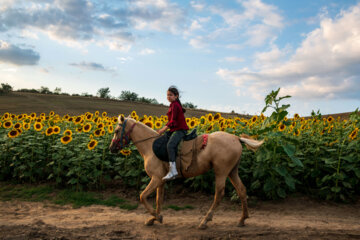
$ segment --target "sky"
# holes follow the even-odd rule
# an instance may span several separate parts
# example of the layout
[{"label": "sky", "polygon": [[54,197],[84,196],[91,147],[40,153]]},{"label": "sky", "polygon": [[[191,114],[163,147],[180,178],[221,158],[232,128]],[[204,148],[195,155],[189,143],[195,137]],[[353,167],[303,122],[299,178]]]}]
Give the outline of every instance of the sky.
[{"label": "sky", "polygon": [[300,1],[278,0],[227,0],[223,1],[207,0],[179,1],[171,0],[123,0],[111,1],[89,0],[0,0],[0,83],[8,83],[16,89],[48,87],[52,91],[57,87],[68,93],[87,93],[95,95],[100,88],[110,87],[110,96],[117,97],[125,90],[134,92],[143,97],[157,99],[159,103],[167,104],[166,91],[172,85],[177,86],[181,94],[181,101],[194,103],[198,108],[224,112],[234,111],[241,114],[260,114],[265,105],[263,98],[272,91],[280,88],[280,96],[291,95],[290,99],[284,99],[282,104],[290,104],[289,115],[297,113],[303,116],[309,116],[312,110],[328,114],[354,111],[360,104],[360,0],[306,0]]}]

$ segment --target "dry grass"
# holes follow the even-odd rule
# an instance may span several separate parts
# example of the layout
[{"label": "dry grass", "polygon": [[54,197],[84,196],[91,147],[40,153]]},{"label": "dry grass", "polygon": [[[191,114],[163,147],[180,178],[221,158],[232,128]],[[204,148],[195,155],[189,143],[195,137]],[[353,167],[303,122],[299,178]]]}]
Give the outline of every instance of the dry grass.
[{"label": "dry grass", "polygon": [[[29,114],[33,112],[39,114],[43,112],[48,114],[51,110],[60,115],[68,114],[73,115],[82,114],[86,112],[105,111],[111,116],[115,116],[120,114],[129,115],[134,109],[139,116],[145,115],[154,115],[156,116],[165,115],[168,109],[168,106],[125,101],[98,98],[92,97],[94,98],[77,96],[55,95],[15,92],[10,93],[12,94],[4,95],[0,95],[0,114],[7,112],[18,114],[25,113]],[[214,114],[217,112],[198,109],[199,110],[187,109],[185,116],[188,117],[200,117],[208,113],[212,113]],[[225,117],[237,116],[241,117],[250,118],[250,115],[245,115],[225,113],[220,113]]]}]

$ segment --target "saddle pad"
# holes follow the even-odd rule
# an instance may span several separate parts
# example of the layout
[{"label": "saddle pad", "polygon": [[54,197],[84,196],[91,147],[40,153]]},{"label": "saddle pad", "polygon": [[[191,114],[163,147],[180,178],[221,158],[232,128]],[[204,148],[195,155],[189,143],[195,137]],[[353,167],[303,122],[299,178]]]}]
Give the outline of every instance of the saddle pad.
[{"label": "saddle pad", "polygon": [[[207,143],[207,139],[208,135],[204,134],[196,137],[197,138],[187,141],[181,141],[178,147],[177,157],[176,162],[180,162],[181,169],[187,170],[191,166],[192,161],[196,159],[198,153],[205,147]],[[169,161],[167,151],[167,144],[169,137],[165,134],[160,137],[154,141],[153,146],[153,151],[160,160],[168,162]]]}]

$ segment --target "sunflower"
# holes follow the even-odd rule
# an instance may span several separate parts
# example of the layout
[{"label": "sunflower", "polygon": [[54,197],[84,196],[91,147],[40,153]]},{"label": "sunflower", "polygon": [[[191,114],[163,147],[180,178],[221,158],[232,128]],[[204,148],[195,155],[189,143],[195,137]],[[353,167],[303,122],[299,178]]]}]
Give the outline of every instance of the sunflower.
[{"label": "sunflower", "polygon": [[60,127],[58,126],[54,126],[53,129],[53,134],[59,134],[60,132]]},{"label": "sunflower", "polygon": [[113,117],[111,121],[112,121],[113,124],[116,124],[118,121],[119,120],[115,117]]},{"label": "sunflower", "polygon": [[360,129],[356,128],[350,133],[349,138],[352,140],[354,140],[357,136],[359,130]]},{"label": "sunflower", "polygon": [[296,122],[292,122],[291,126],[294,127],[295,127],[297,123]]},{"label": "sunflower", "polygon": [[206,132],[209,132],[213,130],[213,125],[211,124],[207,127]]},{"label": "sunflower", "polygon": [[91,129],[92,125],[89,123],[88,123],[84,125],[83,128],[83,132],[89,132]]},{"label": "sunflower", "polygon": [[99,111],[96,111],[94,114],[95,117],[98,117],[99,115]]},{"label": "sunflower", "polygon": [[41,131],[43,127],[43,124],[40,122],[36,122],[34,125],[34,129],[37,131]]},{"label": "sunflower", "polygon": [[77,128],[76,126],[76,132],[81,133],[82,131],[83,126],[82,128],[82,126],[78,126]]},{"label": "sunflower", "polygon": [[220,113],[216,113],[214,117],[214,121],[216,121],[220,119],[221,118],[221,114]]},{"label": "sunflower", "polygon": [[104,124],[103,123],[99,123],[97,126],[97,128],[104,128]]},{"label": "sunflower", "polygon": [[89,150],[93,150],[97,145],[98,143],[99,142],[93,139],[91,140],[90,141],[87,146]]},{"label": "sunflower", "polygon": [[298,129],[296,129],[293,134],[295,136],[299,136],[300,134],[300,130]]},{"label": "sunflower", "polygon": [[131,117],[134,118],[136,115],[137,117],[137,115],[136,111],[132,111],[131,113]]},{"label": "sunflower", "polygon": [[12,130],[8,132],[8,137],[10,138],[15,138],[16,137],[21,133],[15,129]]},{"label": "sunflower", "polygon": [[13,125],[11,120],[6,121],[4,124],[3,122],[3,127],[6,128],[11,128],[12,126]]},{"label": "sunflower", "polygon": [[61,142],[64,144],[67,144],[72,141],[72,136],[70,135],[66,135],[61,138]]},{"label": "sunflower", "polygon": [[306,128],[306,125],[301,125],[300,129],[303,130],[307,129]]},{"label": "sunflower", "polygon": [[66,136],[72,136],[72,131],[69,129],[68,129],[64,131],[63,135]]},{"label": "sunflower", "polygon": [[188,126],[191,120],[190,118],[186,118],[186,124],[188,124]]},{"label": "sunflower", "polygon": [[113,125],[109,125],[107,129],[108,129],[108,133],[113,133],[114,131]]},{"label": "sunflower", "polygon": [[203,116],[202,117],[201,115],[200,122],[203,126],[206,122],[206,118]]},{"label": "sunflower", "polygon": [[107,112],[103,112],[102,115],[103,119],[104,118],[107,116]]},{"label": "sunflower", "polygon": [[210,112],[207,116],[207,118],[208,122],[212,122],[214,118],[213,117],[211,113]]},{"label": "sunflower", "polygon": [[17,120],[21,120],[25,117],[23,116],[25,115],[21,114],[17,116]]},{"label": "sunflower", "polygon": [[36,118],[36,113],[31,113],[30,116],[33,120],[34,119]]},{"label": "sunflower", "polygon": [[332,126],[328,129],[328,133],[331,133],[333,129],[334,125],[330,125]]},{"label": "sunflower", "polygon": [[105,130],[103,129],[101,129],[101,136],[104,136],[105,134]]},{"label": "sunflower", "polygon": [[54,128],[52,127],[48,127],[50,128],[47,128],[45,132],[46,136],[49,136],[53,134],[54,132]]},{"label": "sunflower", "polygon": [[96,129],[94,132],[94,136],[97,137],[101,136],[101,133],[102,129]]},{"label": "sunflower", "polygon": [[128,156],[132,153],[131,150],[122,149],[120,152],[122,155],[127,156]]},{"label": "sunflower", "polygon": [[284,131],[286,127],[283,123],[279,125],[278,130],[282,132],[283,131]]},{"label": "sunflower", "polygon": [[326,129],[323,129],[320,133],[320,135],[323,135],[326,131]]},{"label": "sunflower", "polygon": [[155,127],[153,126],[153,122],[152,122],[148,120],[145,122],[144,123],[145,125],[151,128]]},{"label": "sunflower", "polygon": [[54,114],[54,111],[50,111],[49,116],[54,116],[55,112]]},{"label": "sunflower", "polygon": [[91,121],[93,117],[93,114],[89,113],[90,114],[86,115],[86,120],[87,120]]},{"label": "sunflower", "polygon": [[21,123],[16,123],[14,126],[15,129],[20,129],[22,127]]},{"label": "sunflower", "polygon": [[330,124],[335,120],[334,117],[330,116],[327,118],[327,122]]},{"label": "sunflower", "polygon": [[10,114],[9,113],[5,113],[3,116],[4,120],[7,120],[10,116]]},{"label": "sunflower", "polygon": [[73,120],[73,117],[69,117],[68,120],[69,122],[73,122],[74,118]]},{"label": "sunflower", "polygon": [[257,120],[258,118],[255,114],[250,120],[251,123],[255,123]]},{"label": "sunflower", "polygon": [[81,116],[79,116],[77,117],[73,120],[75,124],[78,124],[83,120]]},{"label": "sunflower", "polygon": [[155,128],[159,129],[160,127],[161,129],[162,124],[163,123],[159,120],[155,122]]},{"label": "sunflower", "polygon": [[195,120],[191,120],[190,123],[190,128],[194,128],[196,124]]},{"label": "sunflower", "polygon": [[300,117],[298,113],[295,113],[294,116],[294,120],[298,120]]},{"label": "sunflower", "polygon": [[30,128],[30,123],[24,123],[23,127],[25,131],[26,130],[29,130]]}]

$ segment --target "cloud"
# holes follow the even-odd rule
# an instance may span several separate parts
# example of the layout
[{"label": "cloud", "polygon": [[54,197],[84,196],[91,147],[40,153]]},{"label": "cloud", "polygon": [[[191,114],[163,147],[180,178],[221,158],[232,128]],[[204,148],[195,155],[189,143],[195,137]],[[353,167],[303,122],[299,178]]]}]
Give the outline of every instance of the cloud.
[{"label": "cloud", "polygon": [[31,49],[22,48],[8,43],[0,40],[0,62],[8,63],[20,66],[23,65],[37,65],[39,61],[40,57],[39,53],[38,53]]},{"label": "cloud", "polygon": [[176,4],[166,0],[161,0],[153,1],[143,0],[108,2],[101,2],[93,0],[13,0],[2,0],[2,6],[0,9],[0,32],[7,32],[15,30],[23,31],[23,36],[34,37],[35,35],[26,34],[26,31],[36,32],[37,31],[47,34],[50,38],[70,46],[76,46],[76,43],[83,42],[119,42],[122,47],[111,45],[112,49],[116,49],[120,50],[129,49],[123,45],[130,45],[134,43],[136,29],[169,32],[175,34],[179,32],[182,27],[184,20],[184,10]]},{"label": "cloud", "polygon": [[148,55],[156,53],[155,52],[155,50],[147,48],[145,49],[144,49],[138,54],[143,55]]},{"label": "cloud", "polygon": [[353,98],[360,99],[360,24],[360,3],[345,11],[341,11],[337,17],[333,19],[326,17],[321,20],[320,27],[310,32],[292,55],[285,60],[282,59],[288,54],[289,49],[279,49],[274,45],[270,51],[256,54],[254,61],[257,71],[247,68],[235,70],[224,69],[220,69],[216,72],[221,78],[228,81],[232,84],[237,87],[248,85],[251,92],[254,96],[259,96],[270,90],[281,86],[281,94],[288,94],[301,99],[318,99],[325,98],[329,99],[344,98]]},{"label": "cloud", "polygon": [[201,11],[206,7],[205,4],[194,1],[191,1],[190,3],[191,7],[195,9],[197,11]]},{"label": "cloud", "polygon": [[242,62],[245,60],[243,58],[237,57],[226,57],[224,60],[228,62]]},{"label": "cloud", "polygon": [[109,72],[113,72],[114,70],[109,68],[105,68],[102,64],[98,63],[90,62],[83,62],[79,63],[72,63],[68,65],[76,67],[83,69],[84,70],[100,71]]},{"label": "cloud", "polygon": [[197,37],[190,39],[189,43],[193,48],[200,49],[206,48],[208,45],[208,44],[204,38],[203,36],[197,36]]}]

